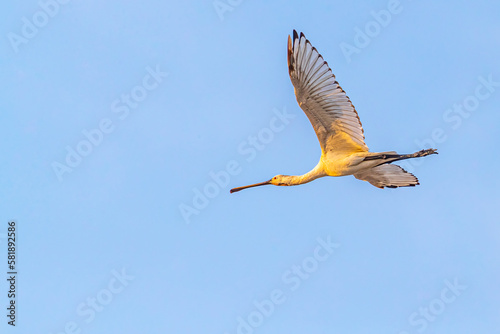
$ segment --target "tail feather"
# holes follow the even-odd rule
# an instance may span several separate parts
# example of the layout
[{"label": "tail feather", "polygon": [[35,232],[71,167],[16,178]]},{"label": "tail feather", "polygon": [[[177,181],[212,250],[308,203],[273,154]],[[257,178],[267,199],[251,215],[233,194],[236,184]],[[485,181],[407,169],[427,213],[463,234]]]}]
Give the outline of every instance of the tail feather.
[{"label": "tail feather", "polygon": [[419,185],[419,181],[413,174],[409,173],[399,166],[390,164],[383,164],[355,174],[353,175],[358,179],[366,181],[379,188],[385,188],[383,187],[393,188]]}]

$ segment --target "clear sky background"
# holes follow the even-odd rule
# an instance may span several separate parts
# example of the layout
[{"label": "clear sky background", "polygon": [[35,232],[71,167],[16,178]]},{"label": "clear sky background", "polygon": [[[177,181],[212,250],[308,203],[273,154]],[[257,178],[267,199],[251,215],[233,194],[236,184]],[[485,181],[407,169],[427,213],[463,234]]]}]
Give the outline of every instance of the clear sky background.
[{"label": "clear sky background", "polygon": [[[31,333],[396,333],[500,333],[500,247],[498,162],[500,85],[500,4],[493,1],[218,1],[218,13],[212,0],[167,2],[69,1],[63,5],[50,0],[1,4],[1,141],[0,262],[7,278],[6,222],[17,221],[17,328],[7,325],[7,282],[0,283],[2,332]],[[358,111],[370,150],[409,153],[425,148],[437,148],[440,153],[403,166],[420,178],[420,187],[381,190],[353,177],[325,178],[297,187],[261,187],[229,195],[231,187],[264,181],[277,174],[303,174],[315,166],[321,151],[311,126],[296,102],[286,65],[286,42],[293,30],[303,31],[329,64]]]}]

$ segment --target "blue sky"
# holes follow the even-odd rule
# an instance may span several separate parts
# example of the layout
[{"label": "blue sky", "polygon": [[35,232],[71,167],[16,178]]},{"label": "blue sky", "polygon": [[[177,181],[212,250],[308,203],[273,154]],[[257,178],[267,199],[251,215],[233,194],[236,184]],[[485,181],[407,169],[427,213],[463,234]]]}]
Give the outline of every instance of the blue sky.
[{"label": "blue sky", "polygon": [[[495,148],[500,139],[499,4],[491,1],[272,1],[122,2],[41,0],[2,4],[0,73],[2,138],[0,243],[6,248],[7,221],[17,222],[17,328],[8,325],[6,315],[0,326],[5,332],[32,333],[395,333],[500,333],[500,249],[498,156]],[[303,174],[315,166],[321,152],[311,125],[296,103],[286,66],[286,41],[293,30],[303,31],[329,64],[358,111],[370,150],[409,153],[428,147],[437,148],[440,154],[402,165],[420,178],[420,187],[382,190],[351,177],[325,178],[297,187],[261,187],[229,195],[229,188],[267,180],[277,174]],[[0,285],[5,314],[7,281]]]}]

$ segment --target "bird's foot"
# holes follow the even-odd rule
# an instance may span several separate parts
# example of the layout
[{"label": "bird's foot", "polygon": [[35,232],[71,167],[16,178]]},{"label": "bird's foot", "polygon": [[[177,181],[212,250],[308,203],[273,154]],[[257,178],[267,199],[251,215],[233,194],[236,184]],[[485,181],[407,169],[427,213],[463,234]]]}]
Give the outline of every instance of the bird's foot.
[{"label": "bird's foot", "polygon": [[417,157],[422,157],[433,154],[438,154],[437,149],[424,149],[415,153]]}]

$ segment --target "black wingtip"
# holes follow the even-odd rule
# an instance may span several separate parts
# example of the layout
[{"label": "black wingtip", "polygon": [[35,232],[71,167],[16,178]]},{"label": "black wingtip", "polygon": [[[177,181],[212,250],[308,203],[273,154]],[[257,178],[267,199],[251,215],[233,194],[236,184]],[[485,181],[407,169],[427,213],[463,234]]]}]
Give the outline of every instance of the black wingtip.
[{"label": "black wingtip", "polygon": [[293,33],[293,42],[296,42],[294,41],[298,38],[298,34],[296,30],[294,28]]}]

